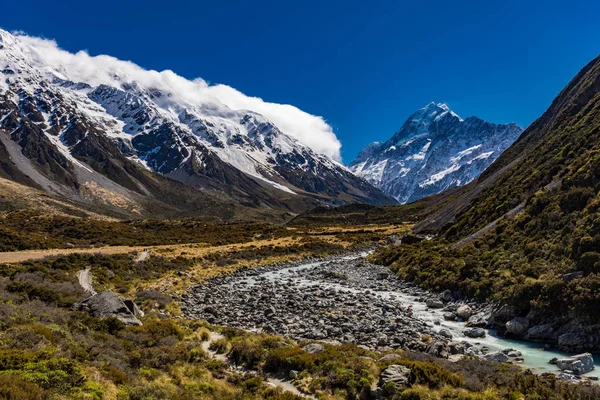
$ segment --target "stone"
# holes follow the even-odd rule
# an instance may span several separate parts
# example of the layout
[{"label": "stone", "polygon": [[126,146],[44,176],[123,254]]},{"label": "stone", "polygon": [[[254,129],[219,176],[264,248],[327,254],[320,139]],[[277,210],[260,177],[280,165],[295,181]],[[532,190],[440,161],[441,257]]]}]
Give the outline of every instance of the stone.
[{"label": "stone", "polygon": [[493,361],[503,363],[509,361],[509,357],[503,353],[501,352],[491,352],[493,353],[489,353],[484,356],[484,359],[491,361]]},{"label": "stone", "polygon": [[473,315],[468,319],[468,323],[470,326],[479,327],[488,327],[492,321],[492,317],[489,311],[483,311]]},{"label": "stone", "polygon": [[442,328],[438,333],[442,336],[446,338],[451,339],[453,338],[453,336],[450,330],[446,328]]},{"label": "stone", "polygon": [[471,316],[473,314],[473,310],[472,309],[469,305],[463,304],[458,307],[456,311],[456,315],[460,318],[464,320],[468,320]]},{"label": "stone", "polygon": [[589,335],[582,333],[578,333],[575,332],[571,333],[566,333],[558,336],[558,346],[561,350],[573,352],[584,351],[593,347],[593,338]]},{"label": "stone", "polygon": [[583,271],[578,271],[570,273],[564,274],[561,277],[564,282],[569,282],[576,279],[580,278],[584,275]]},{"label": "stone", "polygon": [[402,358],[399,354],[394,353],[390,353],[380,358],[379,361],[381,362],[396,361]]},{"label": "stone", "polygon": [[525,318],[521,317],[516,317],[505,323],[505,325],[507,334],[516,336],[521,337],[526,334],[529,326],[528,322]]},{"label": "stone", "polygon": [[439,298],[444,302],[448,302],[452,300],[452,296],[450,290],[445,290],[440,294]]},{"label": "stone", "polygon": [[484,329],[480,328],[468,328],[463,331],[463,334],[468,337],[475,338],[482,338],[486,336],[486,333]]},{"label": "stone", "polygon": [[379,387],[383,387],[386,383],[391,382],[395,383],[396,388],[406,388],[410,386],[411,369],[400,365],[390,365],[382,372],[379,378]]},{"label": "stone", "polygon": [[290,370],[289,375],[288,375],[290,379],[296,379],[298,376],[299,372],[296,370]]},{"label": "stone", "polygon": [[590,353],[584,353],[577,355],[573,356],[556,360],[556,366],[563,371],[572,371],[574,374],[579,375],[584,374],[590,372],[595,369],[593,357]]},{"label": "stone", "polygon": [[302,349],[308,353],[311,354],[316,354],[325,351],[325,347],[323,345],[316,343],[312,343],[314,344],[309,344],[303,347]]},{"label": "stone", "polygon": [[[142,323],[138,320],[134,314],[121,298],[115,293],[110,290],[107,290],[101,293],[91,296],[77,303],[72,308],[77,311],[85,311],[95,317],[101,318],[108,317],[115,317],[127,325],[142,325]],[[134,309],[137,309],[137,305]]]},{"label": "stone", "polygon": [[448,358],[449,354],[445,343],[441,341],[437,341],[428,345],[426,349],[425,350],[426,353],[440,358]]},{"label": "stone", "polygon": [[439,309],[444,307],[444,303],[442,301],[435,299],[428,299],[426,302],[426,306],[429,308]]},{"label": "stone", "polygon": [[443,316],[445,320],[454,321],[457,319],[455,314],[450,312],[447,312],[443,314]]},{"label": "stone", "polygon": [[543,341],[552,340],[554,331],[552,324],[544,324],[542,325],[537,325],[532,327],[528,329],[524,337],[525,340],[538,341]]},{"label": "stone", "polygon": [[515,358],[521,357],[522,355],[523,354],[519,351],[513,350],[506,353],[508,357]]}]

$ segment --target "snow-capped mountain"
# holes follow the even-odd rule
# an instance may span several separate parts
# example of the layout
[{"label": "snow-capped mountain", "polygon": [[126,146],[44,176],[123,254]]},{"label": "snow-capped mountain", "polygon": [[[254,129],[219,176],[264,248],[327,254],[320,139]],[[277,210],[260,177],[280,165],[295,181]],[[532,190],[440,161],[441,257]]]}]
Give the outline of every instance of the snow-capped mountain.
[{"label": "snow-capped mountain", "polygon": [[514,123],[506,124],[493,124],[472,116],[464,120],[443,104],[436,104],[432,102],[409,117],[402,127],[386,143],[371,143],[364,148],[350,165],[351,170],[403,203],[411,202],[430,195],[436,194],[454,187],[465,185],[477,177],[507,148],[520,136],[522,129]]},{"label": "snow-capped mountain", "polygon": [[[171,204],[174,196],[181,195],[181,189],[166,195],[165,187],[177,181],[202,192],[224,193],[237,202],[258,207],[282,207],[291,210],[304,208],[317,200],[332,203],[359,201],[387,205],[393,200],[337,162],[305,145],[257,111],[234,108],[223,103],[214,91],[231,90],[186,80],[169,71],[146,71],[135,65],[106,56],[92,57],[84,53],[69,54],[47,40],[13,35],[0,29],[0,149],[11,161],[4,160],[4,174],[32,185],[79,200],[95,195],[124,197],[126,202],[139,202],[138,197],[161,197],[161,202]],[[290,108],[303,118],[306,114],[290,106],[281,106]],[[287,128],[295,130],[295,125],[282,121]]]}]

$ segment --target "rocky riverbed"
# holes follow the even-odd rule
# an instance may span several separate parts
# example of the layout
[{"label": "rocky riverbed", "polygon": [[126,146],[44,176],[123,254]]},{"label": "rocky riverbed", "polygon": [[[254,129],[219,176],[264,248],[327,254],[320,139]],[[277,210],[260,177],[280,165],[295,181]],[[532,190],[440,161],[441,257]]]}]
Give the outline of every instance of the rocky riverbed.
[{"label": "rocky riverbed", "polygon": [[[353,343],[371,348],[398,348],[422,351],[439,357],[450,358],[470,354],[493,361],[519,363],[525,361],[520,351],[509,347],[501,340],[490,336],[485,328],[491,312],[490,307],[473,302],[455,301],[450,293],[432,294],[408,282],[400,280],[385,267],[368,263],[358,253],[324,259],[312,259],[251,269],[240,270],[234,274],[212,278],[204,284],[195,287],[181,299],[181,308],[187,317],[204,319],[211,323],[254,331],[280,334],[298,340],[312,340]],[[549,354],[546,363],[553,357]]]}]

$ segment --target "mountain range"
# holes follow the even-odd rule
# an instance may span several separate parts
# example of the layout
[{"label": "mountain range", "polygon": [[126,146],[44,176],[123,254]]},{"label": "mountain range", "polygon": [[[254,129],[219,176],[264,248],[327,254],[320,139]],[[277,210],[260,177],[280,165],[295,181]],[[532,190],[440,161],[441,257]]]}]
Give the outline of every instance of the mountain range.
[{"label": "mountain range", "polygon": [[393,197],[401,203],[409,203],[431,195],[440,193],[451,188],[462,186],[476,178],[514,142],[522,132],[522,128],[513,123],[507,124],[494,124],[475,117],[470,117],[463,120],[446,105],[432,102],[410,116],[400,129],[385,143],[376,142],[367,145],[350,165],[351,170]]},{"label": "mountain range", "polygon": [[[0,30],[0,176],[76,202],[92,204],[120,215],[163,215],[206,214],[230,220],[239,209],[252,209],[260,213],[296,213],[319,204],[333,205],[354,202],[393,204],[394,200],[326,155],[319,154],[283,130],[259,112],[227,106],[213,96],[189,92],[189,86],[182,86],[183,79],[170,72],[145,71],[135,65],[105,56],[71,55],[57,48],[48,53],[48,41],[16,35]],[[95,70],[88,71],[90,59]]]}]

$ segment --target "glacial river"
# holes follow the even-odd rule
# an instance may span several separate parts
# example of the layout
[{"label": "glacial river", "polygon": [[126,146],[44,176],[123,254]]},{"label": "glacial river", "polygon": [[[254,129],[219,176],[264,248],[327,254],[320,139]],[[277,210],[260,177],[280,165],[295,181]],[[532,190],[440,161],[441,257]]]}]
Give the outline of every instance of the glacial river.
[{"label": "glacial river", "polygon": [[[528,368],[537,373],[550,372],[559,372],[557,367],[548,363],[553,357],[562,358],[573,355],[549,348],[541,343],[530,342],[507,339],[497,336],[493,330],[486,330],[487,335],[483,338],[470,338],[462,335],[466,325],[462,322],[444,320],[444,311],[440,309],[432,309],[427,307],[424,302],[418,301],[417,297],[398,291],[373,291],[376,295],[387,301],[391,301],[413,306],[414,316],[428,323],[433,329],[438,331],[443,328],[449,329],[452,333],[454,341],[465,341],[482,346],[486,346],[492,351],[497,351],[509,348],[520,351],[524,360],[520,365],[524,368]],[[324,263],[316,262],[264,273],[258,276],[273,282],[292,279],[301,285],[311,286],[315,285],[348,291],[356,291],[360,290],[342,284],[327,282],[316,282],[314,278],[298,272],[314,268]],[[587,377],[600,377],[600,355],[595,355],[595,370],[585,375]],[[252,284],[256,277],[248,278],[248,284]],[[348,261],[355,257],[347,257]]]}]

